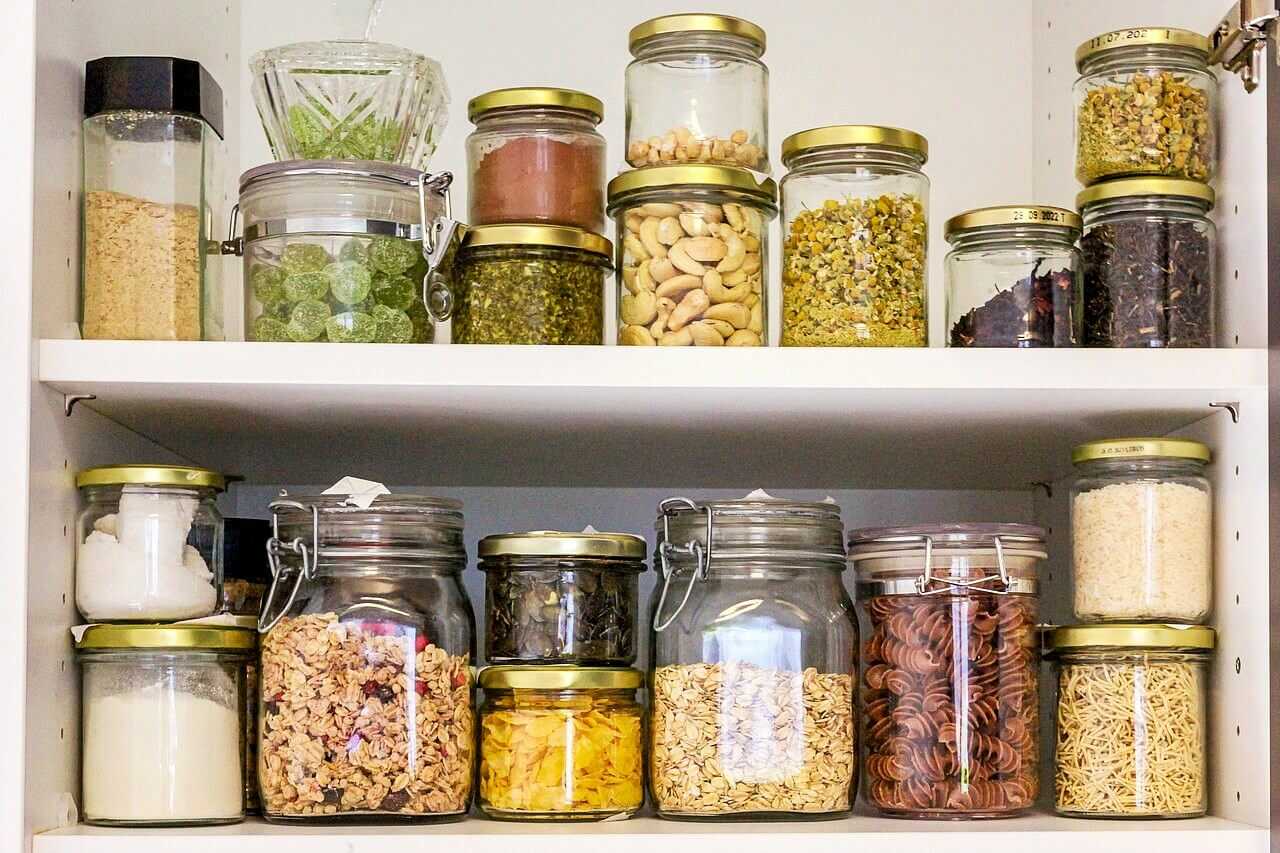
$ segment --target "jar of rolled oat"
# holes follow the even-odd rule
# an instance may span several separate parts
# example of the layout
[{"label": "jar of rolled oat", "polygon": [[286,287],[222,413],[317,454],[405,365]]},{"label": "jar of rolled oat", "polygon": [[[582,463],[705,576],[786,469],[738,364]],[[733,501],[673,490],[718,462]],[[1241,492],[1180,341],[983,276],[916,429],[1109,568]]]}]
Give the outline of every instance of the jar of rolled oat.
[{"label": "jar of rolled oat", "polygon": [[847,813],[855,797],[857,755],[853,714],[859,643],[853,605],[840,578],[845,561],[839,507],[832,503],[807,503],[754,495],[742,500],[699,502],[674,497],[660,503],[654,563],[663,575],[659,594],[654,598],[650,740],[650,790],[659,816],[706,820],[821,818]]},{"label": "jar of rolled oat", "polygon": [[258,622],[262,637],[259,773],[263,813],[269,820],[327,822],[371,819],[411,822],[462,818],[468,809],[474,768],[471,661],[474,657],[474,617],[459,576],[465,565],[461,505],[454,501],[420,496],[380,495],[368,508],[346,505],[347,495],[287,495],[272,503],[273,535],[268,545],[274,579]]}]

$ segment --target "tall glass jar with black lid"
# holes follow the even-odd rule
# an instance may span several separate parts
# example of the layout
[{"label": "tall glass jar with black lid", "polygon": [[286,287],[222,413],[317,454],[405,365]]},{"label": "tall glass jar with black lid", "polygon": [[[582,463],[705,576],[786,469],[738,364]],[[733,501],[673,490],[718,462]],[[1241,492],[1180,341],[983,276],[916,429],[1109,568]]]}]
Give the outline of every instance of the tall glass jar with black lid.
[{"label": "tall glass jar with black lid", "polygon": [[854,714],[859,641],[852,602],[841,580],[844,556],[839,506],[829,502],[813,503],[752,496],[742,500],[695,502],[686,498],[670,498],[659,506],[655,565],[661,569],[660,592],[654,595],[650,743],[650,791],[659,816],[695,820],[822,818],[847,813],[855,796],[857,755]]},{"label": "tall glass jar with black lid", "polygon": [[474,766],[474,717],[471,666],[475,656],[474,616],[459,577],[465,565],[461,506],[454,500],[394,494],[379,496],[366,508],[348,504],[346,495],[285,495],[271,504],[274,528],[269,544],[274,580],[259,621],[262,638],[259,774],[263,813],[269,820],[330,822],[348,820],[422,821],[463,818],[469,805]]}]

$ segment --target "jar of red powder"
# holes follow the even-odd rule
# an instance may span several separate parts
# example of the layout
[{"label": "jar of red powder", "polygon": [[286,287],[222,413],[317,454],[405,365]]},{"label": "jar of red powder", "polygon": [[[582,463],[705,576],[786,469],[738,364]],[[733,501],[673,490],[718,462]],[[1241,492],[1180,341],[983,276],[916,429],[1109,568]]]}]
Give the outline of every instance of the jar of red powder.
[{"label": "jar of red powder", "polygon": [[603,231],[605,191],[605,139],[595,130],[603,117],[603,105],[599,99],[578,91],[554,88],[509,88],[486,93],[471,100],[467,110],[476,130],[466,139],[469,173],[469,224],[478,225],[513,223],[540,223],[570,226],[598,233]]}]

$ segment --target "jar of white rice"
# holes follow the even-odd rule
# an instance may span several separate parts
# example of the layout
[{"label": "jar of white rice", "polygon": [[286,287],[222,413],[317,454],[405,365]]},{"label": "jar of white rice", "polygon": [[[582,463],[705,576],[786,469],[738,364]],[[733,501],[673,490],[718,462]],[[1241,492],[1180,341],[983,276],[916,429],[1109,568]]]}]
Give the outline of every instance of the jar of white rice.
[{"label": "jar of white rice", "polygon": [[1210,449],[1199,442],[1171,439],[1139,438],[1096,441],[1076,447],[1071,457],[1077,473],[1071,494],[1071,516],[1075,619],[1083,621],[1135,621],[1200,623],[1208,619],[1212,598],[1212,490],[1204,470],[1211,459]]}]

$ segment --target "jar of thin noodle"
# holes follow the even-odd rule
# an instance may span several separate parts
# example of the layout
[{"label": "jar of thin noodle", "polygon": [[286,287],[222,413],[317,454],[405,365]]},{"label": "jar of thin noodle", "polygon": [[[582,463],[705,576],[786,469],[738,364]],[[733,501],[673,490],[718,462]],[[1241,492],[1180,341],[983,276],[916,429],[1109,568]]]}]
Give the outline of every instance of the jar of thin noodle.
[{"label": "jar of thin noodle", "polygon": [[1045,650],[1055,661],[1058,685],[1055,761],[1055,811],[1064,816],[1095,818],[1175,818],[1203,816],[1207,811],[1206,692],[1209,663],[1216,640],[1212,627],[1136,624],[1064,626],[1047,632]]}]

